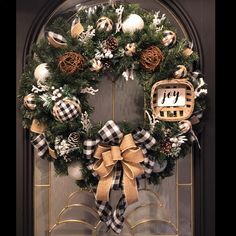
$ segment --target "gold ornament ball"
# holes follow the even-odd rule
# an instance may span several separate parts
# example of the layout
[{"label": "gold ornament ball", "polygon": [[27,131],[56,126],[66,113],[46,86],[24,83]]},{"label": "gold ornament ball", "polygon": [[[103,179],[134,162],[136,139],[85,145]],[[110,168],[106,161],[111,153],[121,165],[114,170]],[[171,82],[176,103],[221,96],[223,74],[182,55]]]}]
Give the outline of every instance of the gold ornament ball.
[{"label": "gold ornament ball", "polygon": [[35,110],[36,108],[35,99],[35,95],[32,93],[28,94],[28,95],[24,97],[24,106],[31,110]]},{"label": "gold ornament ball", "polygon": [[165,30],[163,33],[163,37],[162,42],[163,45],[169,47],[169,48],[174,46],[176,42],[176,33],[174,32],[169,30]]},{"label": "gold ornament ball", "polygon": [[122,29],[124,33],[130,33],[131,35],[135,33],[133,32],[139,31],[137,30],[142,30],[144,27],[144,22],[143,20],[139,15],[135,14],[130,14],[126,20],[122,23]]},{"label": "gold ornament ball", "polygon": [[128,43],[125,47],[125,55],[130,57],[134,55],[136,51],[136,44],[134,43]]},{"label": "gold ornament ball", "polygon": [[82,166],[80,162],[74,162],[76,163],[72,163],[69,167],[68,165],[68,176],[73,179],[76,180],[81,180],[83,179]]},{"label": "gold ornament ball", "polygon": [[112,20],[107,17],[103,16],[104,17],[99,18],[97,22],[96,23],[97,26],[95,27],[99,30],[111,31],[113,27],[113,23]]},{"label": "gold ornament ball", "polygon": [[187,71],[186,67],[182,65],[178,65],[177,68],[176,72],[175,70],[174,76],[176,79],[185,78],[187,75]]},{"label": "gold ornament ball", "polygon": [[35,70],[34,73],[34,77],[41,82],[45,82],[45,81],[49,76],[50,78],[50,72],[49,72],[47,63],[43,63],[39,65],[38,65]]}]

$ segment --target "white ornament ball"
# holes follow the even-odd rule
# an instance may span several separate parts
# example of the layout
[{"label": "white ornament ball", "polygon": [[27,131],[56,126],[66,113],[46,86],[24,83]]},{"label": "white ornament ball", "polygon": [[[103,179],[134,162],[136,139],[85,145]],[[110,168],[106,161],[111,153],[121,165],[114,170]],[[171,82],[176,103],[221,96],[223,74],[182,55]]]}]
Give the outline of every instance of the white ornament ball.
[{"label": "white ornament ball", "polygon": [[128,33],[132,34],[136,31],[141,30],[144,28],[144,22],[143,20],[139,15],[135,14],[130,14],[126,20],[122,23],[122,29],[124,33]]},{"label": "white ornament ball", "polygon": [[155,162],[153,169],[154,174],[155,173],[159,173],[163,171],[166,167],[167,165],[167,161],[165,160],[162,164],[161,166],[158,162]]},{"label": "white ornament ball", "polygon": [[69,166],[68,167],[68,176],[75,180],[82,180],[83,178],[82,170],[82,166],[80,162],[76,162],[74,163]]},{"label": "white ornament ball", "polygon": [[47,63],[43,63],[39,65],[38,65],[35,70],[34,73],[34,77],[41,82],[45,82],[45,81],[50,75],[50,73],[48,69],[47,68]]}]

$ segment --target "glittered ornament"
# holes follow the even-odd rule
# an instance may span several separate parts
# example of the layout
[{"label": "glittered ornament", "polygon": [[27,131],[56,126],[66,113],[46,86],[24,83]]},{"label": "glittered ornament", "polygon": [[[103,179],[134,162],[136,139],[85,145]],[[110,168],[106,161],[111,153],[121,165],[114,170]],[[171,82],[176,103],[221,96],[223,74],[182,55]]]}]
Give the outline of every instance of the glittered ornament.
[{"label": "glittered ornament", "polygon": [[163,171],[164,171],[164,170],[167,166],[167,161],[166,160],[161,164],[160,165],[158,161],[156,161],[153,168],[153,172],[155,173],[159,173]]},{"label": "glittered ornament", "polygon": [[117,38],[116,38],[112,36],[110,37],[106,40],[104,44],[105,48],[110,49],[108,50],[114,51],[118,48],[119,44]]},{"label": "glittered ornament", "polygon": [[28,95],[24,97],[24,106],[30,109],[31,110],[35,110],[36,106],[35,101],[35,95],[32,93],[28,94]]},{"label": "glittered ornament", "polygon": [[134,43],[128,43],[125,47],[125,55],[130,57],[134,55],[136,51],[136,44]]},{"label": "glittered ornament", "polygon": [[35,70],[34,73],[34,77],[41,82],[44,83],[47,78],[50,77],[50,73],[47,67],[48,67],[47,63],[43,63],[39,65],[38,65]]},{"label": "glittered ornament", "polygon": [[176,79],[183,78],[185,78],[187,75],[187,71],[186,67],[182,65],[178,65],[177,68],[179,70],[175,71],[174,76]]},{"label": "glittered ornament", "polygon": [[141,52],[140,58],[140,62],[143,67],[148,71],[154,71],[164,59],[164,55],[163,54],[159,48],[155,46],[151,46]]},{"label": "glittered ornament", "polygon": [[98,30],[100,30],[111,31],[113,27],[113,23],[112,20],[107,17],[103,16],[104,17],[99,18],[96,24],[98,26],[96,26]]},{"label": "glittered ornament", "polygon": [[82,168],[83,168],[80,162],[75,162],[68,166],[68,176],[75,180],[82,180],[83,178]]},{"label": "glittered ornament", "polygon": [[54,33],[55,32],[49,31],[47,34],[48,43],[55,48],[63,48],[67,47],[67,42],[66,40],[62,35]]},{"label": "glittered ornament", "polygon": [[80,53],[72,52],[68,52],[63,55],[64,56],[59,57],[59,67],[61,71],[69,74],[73,74],[74,73],[80,69],[82,69],[82,67],[84,63],[85,59],[84,58]]},{"label": "glittered ornament", "polygon": [[161,41],[163,45],[168,47],[170,48],[174,46],[176,42],[176,33],[172,31],[168,30],[165,30],[163,33],[163,37],[162,41]]},{"label": "glittered ornament", "polygon": [[135,32],[139,30],[142,30],[144,27],[144,23],[143,19],[138,15],[136,14],[130,14],[126,20],[122,23],[122,29],[124,33],[130,33],[131,35]]}]

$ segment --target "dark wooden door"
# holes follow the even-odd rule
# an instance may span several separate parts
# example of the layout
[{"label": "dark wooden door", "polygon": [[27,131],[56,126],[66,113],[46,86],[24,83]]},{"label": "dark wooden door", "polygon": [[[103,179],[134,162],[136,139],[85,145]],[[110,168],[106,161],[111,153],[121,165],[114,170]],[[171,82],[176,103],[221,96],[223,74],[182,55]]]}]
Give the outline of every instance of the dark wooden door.
[{"label": "dark wooden door", "polygon": [[[195,171],[194,182],[195,180],[195,236],[215,236],[214,224],[215,208],[215,198],[214,194],[215,188],[214,182],[215,170],[215,155],[214,151],[215,135],[215,107],[214,103],[215,99],[215,45],[214,40],[215,20],[214,16],[215,8],[214,0],[168,0],[164,2],[180,18],[191,36],[195,37],[195,42],[197,49],[201,55],[201,70],[203,71],[209,90],[207,105],[208,108],[204,118],[205,126],[201,139],[202,147],[201,153],[196,150],[194,167]],[[22,236],[33,236],[33,195],[32,191],[33,187],[32,149],[29,143],[28,133],[22,129],[20,115],[18,115],[16,120],[17,126],[17,235]],[[17,0],[17,76],[16,80],[17,90],[19,86],[19,80],[26,57],[31,41],[35,39],[35,35],[45,20],[45,17],[52,12],[55,7],[64,1],[58,0],[37,0],[33,1],[27,0]]]}]

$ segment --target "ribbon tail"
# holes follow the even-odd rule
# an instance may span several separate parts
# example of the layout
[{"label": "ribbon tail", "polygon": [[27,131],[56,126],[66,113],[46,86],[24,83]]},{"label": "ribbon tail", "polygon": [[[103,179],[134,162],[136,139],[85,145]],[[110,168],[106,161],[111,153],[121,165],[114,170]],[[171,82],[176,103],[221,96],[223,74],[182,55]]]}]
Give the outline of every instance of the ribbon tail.
[{"label": "ribbon tail", "polygon": [[48,149],[48,145],[46,141],[45,135],[43,134],[39,134],[36,138],[31,141],[31,142],[33,145],[36,150],[37,148],[38,154],[38,156],[42,158],[47,151]]},{"label": "ribbon tail", "polygon": [[97,211],[99,215],[101,221],[105,223],[107,227],[107,232],[110,229],[112,221],[112,208],[108,201],[102,201],[96,200],[95,203],[96,203]]},{"label": "ribbon tail", "polygon": [[106,177],[104,177],[100,178],[99,182],[98,183],[96,195],[96,199],[102,201],[109,201],[109,195],[112,183],[113,178],[111,173]]},{"label": "ribbon tail", "polygon": [[136,179],[131,179],[126,175],[124,173],[123,177],[124,193],[126,201],[128,205],[134,203],[138,201],[138,192]]},{"label": "ribbon tail", "polygon": [[123,193],[122,196],[119,201],[115,210],[113,214],[112,219],[111,227],[114,232],[118,234],[120,234],[123,228],[124,220],[124,214],[126,210],[126,203],[125,196]]}]

